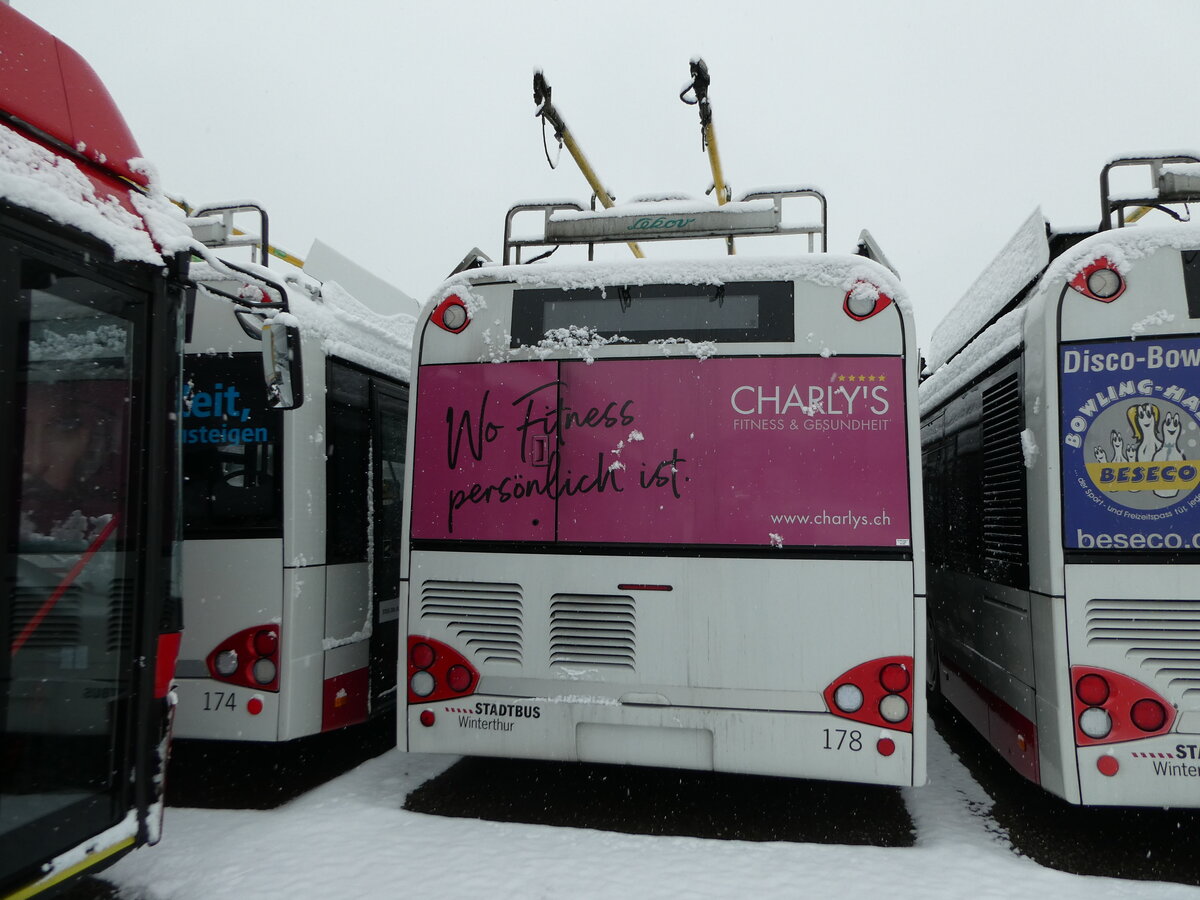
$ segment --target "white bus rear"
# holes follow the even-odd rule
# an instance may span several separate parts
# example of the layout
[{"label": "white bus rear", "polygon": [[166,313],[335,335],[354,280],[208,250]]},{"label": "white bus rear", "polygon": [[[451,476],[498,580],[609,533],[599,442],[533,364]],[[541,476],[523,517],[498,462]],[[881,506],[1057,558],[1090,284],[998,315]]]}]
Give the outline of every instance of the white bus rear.
[{"label": "white bus rear", "polygon": [[[406,721],[401,723],[401,744],[414,751],[641,764],[904,785],[923,783],[925,771],[923,669],[913,649],[924,642],[920,501],[912,394],[917,370],[911,315],[895,274],[870,258],[819,254],[787,258],[485,267],[456,275],[437,292],[418,321],[410,427],[411,493]],[[626,240],[628,222],[642,222],[641,243],[656,221],[681,231],[698,218],[712,235],[736,234],[737,203],[724,222],[667,207],[565,217],[581,224],[586,240]],[[778,198],[750,205],[777,215]]]},{"label": "white bus rear", "polygon": [[[293,268],[288,274],[244,265],[245,278],[223,265],[196,267],[202,290],[232,299],[198,308],[185,349],[183,555],[184,638],[177,669],[179,702],[175,725],[177,737],[223,741],[282,742],[363,722],[395,706],[395,663],[398,654],[399,560],[411,316],[375,314],[333,280],[323,283]],[[262,389],[265,344],[286,327],[288,340],[276,343],[280,354],[300,363],[282,371],[280,388],[293,394],[291,409],[275,408]],[[275,306],[249,308],[237,300],[265,286],[274,291]],[[194,229],[203,234],[205,221],[229,219],[228,209],[202,215]],[[231,230],[226,223],[209,242],[221,247]]]}]

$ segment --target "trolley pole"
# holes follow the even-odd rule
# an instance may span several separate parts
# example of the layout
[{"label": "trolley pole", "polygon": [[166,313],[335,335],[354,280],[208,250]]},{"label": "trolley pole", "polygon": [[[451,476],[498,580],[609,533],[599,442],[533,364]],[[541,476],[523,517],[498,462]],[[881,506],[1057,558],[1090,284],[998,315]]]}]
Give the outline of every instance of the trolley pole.
[{"label": "trolley pole", "polygon": [[[602,206],[607,209],[613,207],[613,197],[604,186],[571,133],[551,99],[552,90],[541,71],[534,71],[534,100],[537,107],[536,115],[548,122],[554,127],[556,140],[565,146],[587,181]],[[644,258],[644,254],[636,242],[627,243],[636,258]]]},{"label": "trolley pole", "polygon": [[[711,79],[705,62],[700,57],[690,61],[690,73],[693,81],[680,93],[680,99],[685,103],[698,106],[701,126],[702,146],[707,153],[713,178],[713,185],[718,205],[723,205],[731,199],[731,191],[724,178],[708,91]],[[735,253],[733,238],[726,238],[729,255]],[[694,95],[689,99],[688,93]]]}]

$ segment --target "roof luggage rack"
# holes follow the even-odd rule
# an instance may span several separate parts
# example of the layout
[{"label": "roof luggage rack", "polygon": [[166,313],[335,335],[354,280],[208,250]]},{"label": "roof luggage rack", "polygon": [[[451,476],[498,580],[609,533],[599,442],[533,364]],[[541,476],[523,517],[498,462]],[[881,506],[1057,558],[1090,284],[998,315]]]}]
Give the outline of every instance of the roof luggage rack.
[{"label": "roof luggage rack", "polygon": [[[521,264],[521,248],[547,248],[528,263],[547,256],[563,245],[588,245],[588,259],[593,259],[595,244],[719,238],[728,241],[733,238],[769,235],[808,235],[810,252],[815,252],[815,238],[820,235],[820,252],[827,252],[827,202],[822,192],[812,187],[791,187],[748,192],[736,200],[719,206],[684,198],[654,199],[630,203],[599,210],[594,208],[586,210],[578,203],[567,201],[515,204],[506,215],[502,264]],[[803,198],[815,201],[819,207],[819,221],[792,224],[783,220],[783,201],[788,198]],[[525,212],[543,212],[542,234],[518,238],[513,235],[513,219]]]},{"label": "roof luggage rack", "polygon": [[[1112,160],[1103,167],[1100,177],[1102,216],[1098,230],[1103,231],[1113,229],[1113,213],[1117,215],[1116,227],[1120,228],[1135,222],[1152,209],[1157,209],[1183,222],[1186,218],[1168,207],[1169,204],[1183,204],[1200,201],[1200,157],[1187,154],[1154,156],[1120,157]],[[1114,195],[1110,192],[1109,175],[1112,168],[1141,166],[1149,168],[1152,186],[1147,194],[1138,196]],[[1131,207],[1138,207],[1133,214],[1126,217],[1125,210]]]}]

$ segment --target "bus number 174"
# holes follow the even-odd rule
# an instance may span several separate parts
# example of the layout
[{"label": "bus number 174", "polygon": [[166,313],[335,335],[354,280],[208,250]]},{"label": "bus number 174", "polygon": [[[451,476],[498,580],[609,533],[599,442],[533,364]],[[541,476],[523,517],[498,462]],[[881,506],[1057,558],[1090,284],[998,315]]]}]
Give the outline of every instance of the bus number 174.
[{"label": "bus number 174", "polygon": [[237,709],[236,700],[236,696],[234,692],[215,691],[211,692],[206,691],[204,694],[204,711],[216,711],[223,708],[233,710]]}]

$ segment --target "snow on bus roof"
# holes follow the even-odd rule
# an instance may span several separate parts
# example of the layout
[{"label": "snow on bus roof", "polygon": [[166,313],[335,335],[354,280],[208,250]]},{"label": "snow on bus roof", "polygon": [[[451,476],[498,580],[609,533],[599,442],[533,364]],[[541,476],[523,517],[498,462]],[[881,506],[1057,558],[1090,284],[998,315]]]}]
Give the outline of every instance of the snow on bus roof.
[{"label": "snow on bus roof", "polygon": [[161,265],[164,254],[187,248],[191,239],[182,211],[176,210],[158,188],[152,169],[144,160],[129,160],[130,167],[149,175],[151,187],[146,195],[129,186],[127,196],[138,213],[131,212],[116,195],[98,193],[97,182],[84,173],[74,161],[55,153],[4,125],[0,125],[0,199],[46,216],[56,222],[93,236],[112,248],[115,258]]},{"label": "snow on bus roof", "polygon": [[[1194,250],[1200,248],[1200,223],[1172,223],[1160,226],[1139,225],[1104,231],[1086,238],[1062,253],[1051,262],[1039,280],[1039,286],[1063,285],[1070,282],[1094,260],[1105,257],[1126,276],[1135,266],[1137,261],[1161,250]],[[968,333],[964,349],[970,349],[969,353],[956,352],[950,360],[935,367],[931,360],[926,370],[933,373],[921,383],[918,393],[922,410],[932,410],[1021,344],[1023,336],[1025,307],[1019,307],[1001,318],[971,341]]]},{"label": "snow on bus roof", "polygon": [[1045,217],[1039,207],[1034,211],[934,330],[926,354],[926,372],[935,372],[968,344],[1017,294],[1046,268],[1050,254]]},{"label": "snow on bus roof", "polygon": [[733,201],[721,206],[709,201],[693,199],[667,198],[631,202],[615,205],[606,209],[577,211],[573,210],[557,210],[551,213],[549,219],[553,222],[575,221],[596,218],[618,218],[631,215],[692,214],[719,211],[726,215],[770,211],[774,210],[774,202],[770,199],[760,199],[745,201]]},{"label": "snow on bus roof", "polygon": [[383,315],[368,307],[334,281],[321,283],[316,299],[305,291],[295,292],[300,297],[290,300],[290,311],[300,323],[302,334],[311,333],[319,336],[326,353],[376,370],[402,381],[409,380],[411,365],[411,350],[416,318],[406,313]]},{"label": "snow on bus roof", "polygon": [[919,385],[918,396],[922,414],[934,409],[1020,345],[1022,340],[1026,307],[1019,307],[1006,314],[969,344],[971,353],[958,353],[950,361],[943,364]]},{"label": "snow on bus roof", "polygon": [[1070,281],[1095,259],[1105,257],[1125,276],[1135,268],[1137,261],[1161,250],[1194,250],[1200,248],[1200,222],[1179,223],[1173,222],[1165,225],[1138,224],[1100,232],[1078,243],[1063,253],[1050,264],[1042,278],[1046,281]]},{"label": "snow on bus roof", "polygon": [[[404,381],[409,379],[411,367],[411,349],[416,317],[403,313],[384,315],[367,306],[334,280],[321,282],[303,272],[295,271],[285,274],[256,264],[241,262],[238,267],[276,282],[283,280],[288,285],[288,313],[277,313],[275,321],[298,327],[303,338],[314,337],[320,341],[324,352]],[[237,273],[224,269],[217,258],[214,265],[208,262],[193,262],[189,274],[197,282],[229,282]]]},{"label": "snow on bus roof", "polygon": [[682,261],[630,260],[622,262],[588,262],[573,264],[552,264],[537,263],[512,266],[487,265],[456,274],[442,284],[427,303],[436,304],[452,294],[458,294],[473,314],[483,302],[470,290],[477,281],[514,282],[523,287],[557,288],[572,290],[655,284],[702,284],[715,285],[743,281],[777,281],[800,280],[848,291],[861,281],[870,283],[889,296],[911,317],[911,306],[907,293],[897,277],[885,267],[863,256],[819,253],[800,257],[725,257]]}]

